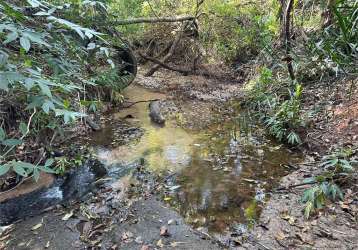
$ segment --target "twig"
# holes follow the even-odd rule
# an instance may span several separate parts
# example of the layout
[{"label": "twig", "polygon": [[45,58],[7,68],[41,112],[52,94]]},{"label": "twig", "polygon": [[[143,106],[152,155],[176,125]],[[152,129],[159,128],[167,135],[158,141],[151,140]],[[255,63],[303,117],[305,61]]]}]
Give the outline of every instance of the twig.
[{"label": "twig", "polygon": [[126,106],[122,106],[121,108],[129,108],[139,103],[142,103],[155,101],[159,101],[161,99],[152,99],[148,100],[144,100],[133,102]]},{"label": "twig", "polygon": [[[30,127],[33,116],[35,115],[37,111],[35,107],[34,109],[34,111],[31,115],[28,121],[27,125],[27,129],[26,133],[21,136],[20,139],[21,140],[23,140],[28,134],[30,130]],[[4,154],[0,156],[3,160],[5,158],[7,154],[11,152],[16,146],[11,146]]]},{"label": "twig", "polygon": [[[274,192],[277,191],[287,190],[293,188],[308,185],[312,185],[323,182],[321,181],[311,181],[309,182],[296,184],[287,186],[288,187],[280,187],[274,190]],[[334,180],[335,181],[341,181],[346,179],[345,177],[335,176],[331,177],[333,178],[326,178],[322,181]]]},{"label": "twig", "polygon": [[286,61],[289,74],[292,81],[296,80],[295,79],[295,77],[292,64],[292,59],[290,55],[291,48],[291,44],[290,25],[290,20],[291,14],[293,7],[293,0],[288,0],[287,6],[286,7],[284,19],[285,31],[285,39],[286,53],[286,57],[282,60]]},{"label": "twig", "polygon": [[267,250],[271,250],[272,249],[264,245],[257,241],[254,241],[254,242],[262,247]]},{"label": "twig", "polygon": [[279,191],[286,190],[297,187],[308,185],[312,185],[318,183],[317,181],[312,181],[310,182],[302,183],[286,186],[288,187],[280,187],[275,189],[275,191]]}]

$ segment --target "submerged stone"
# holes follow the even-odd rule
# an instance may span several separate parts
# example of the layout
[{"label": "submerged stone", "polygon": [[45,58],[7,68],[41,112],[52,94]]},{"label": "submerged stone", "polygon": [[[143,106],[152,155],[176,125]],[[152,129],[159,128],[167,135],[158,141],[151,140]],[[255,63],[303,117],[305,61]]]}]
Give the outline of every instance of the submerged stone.
[{"label": "submerged stone", "polygon": [[161,112],[160,103],[159,101],[152,101],[151,103],[150,101],[149,108],[150,112],[149,115],[152,121],[153,122],[159,125],[164,125],[165,123],[165,119]]}]

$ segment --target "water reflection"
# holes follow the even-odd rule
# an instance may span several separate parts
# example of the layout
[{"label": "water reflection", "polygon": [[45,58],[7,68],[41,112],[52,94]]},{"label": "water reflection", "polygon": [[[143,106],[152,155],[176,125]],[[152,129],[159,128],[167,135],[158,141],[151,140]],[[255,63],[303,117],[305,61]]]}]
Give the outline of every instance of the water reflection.
[{"label": "water reflection", "polygon": [[[138,143],[118,147],[112,150],[102,149],[98,151],[99,158],[109,165],[114,165],[119,162],[126,165],[140,158],[145,158],[147,165],[151,170],[159,172],[166,170],[179,172],[175,185],[175,192],[169,192],[172,197],[170,203],[179,210],[188,221],[198,226],[206,226],[211,231],[222,231],[235,222],[240,223],[250,223],[259,213],[262,202],[265,198],[267,191],[271,190],[288,171],[282,164],[298,161],[299,157],[278,145],[271,142],[261,135],[260,129],[252,124],[246,123],[244,133],[235,120],[223,122],[220,121],[204,131],[194,132],[185,130],[168,121],[165,127],[161,128],[156,127],[151,124],[148,114],[147,103],[140,103],[116,115],[122,117],[131,114],[145,131]],[[154,93],[132,85],[127,90],[126,95],[131,97],[131,100],[144,100],[157,98],[162,99],[166,97],[161,94]],[[250,127],[253,132],[249,133],[246,127]]]}]

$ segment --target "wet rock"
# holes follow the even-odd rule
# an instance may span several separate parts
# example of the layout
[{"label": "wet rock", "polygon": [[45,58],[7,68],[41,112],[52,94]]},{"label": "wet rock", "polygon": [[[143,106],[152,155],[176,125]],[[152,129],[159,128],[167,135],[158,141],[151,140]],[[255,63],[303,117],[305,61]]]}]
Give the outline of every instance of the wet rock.
[{"label": "wet rock", "polygon": [[240,176],[242,171],[242,166],[241,159],[239,156],[235,159],[234,164],[233,172],[236,176]]},{"label": "wet rock", "polygon": [[153,122],[159,125],[164,125],[165,123],[165,119],[161,112],[160,102],[158,101],[151,101],[149,105],[149,111],[150,111],[149,115],[152,121]]},{"label": "wet rock", "polygon": [[67,176],[61,188],[64,194],[63,200],[65,201],[73,199],[81,198],[88,193],[94,188],[94,184],[95,180],[99,178],[104,176],[107,172],[105,168],[99,161],[95,160],[89,160],[84,166],[77,168],[72,169]]},{"label": "wet rock", "polygon": [[202,193],[201,201],[198,207],[198,210],[203,211],[207,210],[209,207],[211,203],[212,195],[211,190],[205,189]]},{"label": "wet rock", "polygon": [[93,131],[97,131],[101,130],[101,127],[96,123],[88,116],[87,116],[83,119],[85,119],[85,121]]},{"label": "wet rock", "polygon": [[40,214],[47,208],[55,205],[84,197],[87,194],[94,188],[94,183],[96,179],[103,176],[106,172],[104,166],[97,161],[89,161],[81,167],[74,168],[63,178],[56,178],[51,185],[45,186],[41,186],[26,193],[21,193],[21,195],[10,198],[0,202],[0,225],[6,225],[23,218]]},{"label": "wet rock", "polygon": [[56,186],[60,185],[62,181],[58,179],[50,188],[44,187],[40,188],[28,193],[23,194],[19,196],[8,199],[0,203],[0,225],[5,225],[10,224],[15,221],[28,216],[33,216],[41,213],[44,209],[59,203],[62,199],[62,192],[58,189],[56,189]]},{"label": "wet rock", "polygon": [[178,222],[175,220],[173,219],[171,219],[168,221],[168,225],[178,225]]},{"label": "wet rock", "polygon": [[219,203],[220,209],[225,210],[229,208],[229,199],[227,195],[226,194],[222,194],[219,199]]},{"label": "wet rock", "polygon": [[91,159],[87,164],[89,167],[91,171],[95,176],[96,178],[100,178],[108,174],[108,172],[106,168],[99,160],[95,159]]},{"label": "wet rock", "polygon": [[162,236],[169,237],[170,235],[167,227],[163,226],[160,228],[160,236]]}]

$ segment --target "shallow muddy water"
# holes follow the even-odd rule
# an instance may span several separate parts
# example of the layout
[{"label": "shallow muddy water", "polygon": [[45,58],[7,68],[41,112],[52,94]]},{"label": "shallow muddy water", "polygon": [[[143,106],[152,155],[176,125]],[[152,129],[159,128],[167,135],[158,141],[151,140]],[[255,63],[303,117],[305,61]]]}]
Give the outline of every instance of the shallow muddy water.
[{"label": "shallow muddy water", "polygon": [[[152,124],[148,115],[148,103],[139,103],[117,114],[113,114],[113,119],[120,119],[129,115],[134,118],[129,121],[135,125],[140,125],[144,130],[144,134],[137,142],[127,145],[109,148],[100,144],[111,138],[106,129],[100,132],[95,133],[92,139],[99,159],[109,167],[109,172],[121,169],[125,169],[138,160],[144,161],[150,170],[158,174],[171,172],[177,174],[169,180],[166,187],[167,191],[163,198],[181,213],[188,222],[198,227],[206,227],[211,232],[223,232],[229,227],[234,227],[240,231],[257,218],[270,190],[278,184],[281,177],[289,173],[290,168],[286,166],[299,161],[299,155],[292,152],[266,138],[260,128],[242,119],[220,119],[220,114],[216,114],[219,118],[217,122],[203,130],[187,130],[177,126],[175,121],[168,120],[163,128]],[[166,99],[165,95],[152,92],[136,86],[129,86],[124,94],[132,101],[136,101],[152,99]],[[240,113],[238,110],[233,112],[232,117],[238,117]]]}]

